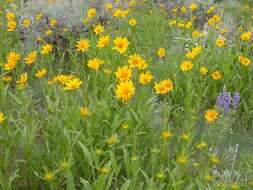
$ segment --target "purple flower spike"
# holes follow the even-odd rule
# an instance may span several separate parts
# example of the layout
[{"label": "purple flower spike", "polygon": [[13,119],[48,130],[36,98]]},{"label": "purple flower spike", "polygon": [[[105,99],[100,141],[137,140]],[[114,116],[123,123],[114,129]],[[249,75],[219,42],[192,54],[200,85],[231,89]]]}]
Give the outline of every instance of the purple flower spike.
[{"label": "purple flower spike", "polygon": [[233,94],[235,95],[231,96],[231,93],[226,91],[225,87],[222,92],[219,95],[216,100],[216,104],[221,108],[223,109],[225,113],[228,113],[232,108],[235,109],[237,108],[240,101],[240,94],[237,92]]},{"label": "purple flower spike", "polygon": [[220,93],[220,94],[217,98],[217,105],[222,108],[223,108],[225,112],[229,112],[230,110],[231,100],[231,96],[229,92],[228,92],[224,89],[222,93]]},{"label": "purple flower spike", "polygon": [[237,91],[237,93],[235,93],[232,99],[232,103],[234,108],[236,109],[237,108],[240,101],[240,95]]}]

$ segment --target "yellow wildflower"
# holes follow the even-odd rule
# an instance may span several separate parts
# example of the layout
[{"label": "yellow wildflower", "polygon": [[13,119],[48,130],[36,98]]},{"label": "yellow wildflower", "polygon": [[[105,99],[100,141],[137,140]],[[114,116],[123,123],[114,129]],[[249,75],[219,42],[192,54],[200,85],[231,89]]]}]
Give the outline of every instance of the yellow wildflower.
[{"label": "yellow wildflower", "polygon": [[125,53],[128,47],[129,43],[128,39],[125,37],[124,38],[120,37],[116,37],[113,41],[115,46],[114,45],[113,50],[115,50],[119,52],[121,54]]},{"label": "yellow wildflower", "polygon": [[215,109],[210,109],[206,111],[205,114],[205,118],[207,122],[211,123],[215,122],[218,118],[219,114]]},{"label": "yellow wildflower", "polygon": [[135,88],[133,82],[131,81],[122,81],[124,82],[120,82],[117,86],[115,91],[116,95],[117,98],[122,100],[124,102],[129,101],[131,99],[135,92]]},{"label": "yellow wildflower", "polygon": [[121,66],[123,67],[119,67],[115,73],[116,77],[119,81],[123,81],[130,80],[130,79],[132,76],[132,70],[127,66]]}]

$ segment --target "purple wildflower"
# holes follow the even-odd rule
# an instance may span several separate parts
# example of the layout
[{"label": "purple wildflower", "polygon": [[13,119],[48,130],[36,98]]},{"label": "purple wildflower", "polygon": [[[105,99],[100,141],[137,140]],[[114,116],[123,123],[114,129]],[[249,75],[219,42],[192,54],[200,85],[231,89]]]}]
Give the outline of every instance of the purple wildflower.
[{"label": "purple wildflower", "polygon": [[240,95],[237,91],[233,96],[232,101],[233,107],[236,109],[237,108],[240,101]]},{"label": "purple wildflower", "polygon": [[217,105],[222,108],[223,108],[225,112],[229,112],[230,110],[231,100],[231,96],[229,92],[228,92],[224,89],[222,93],[220,93],[219,97],[218,95],[216,102],[217,100]]},{"label": "purple wildflower", "polygon": [[233,97],[232,97],[230,92],[227,92],[225,88],[224,88],[222,92],[219,95],[216,100],[217,105],[223,109],[225,113],[229,112],[233,105],[234,110],[235,109],[239,106],[238,105],[240,100],[240,95],[237,91],[237,93],[234,93]]}]

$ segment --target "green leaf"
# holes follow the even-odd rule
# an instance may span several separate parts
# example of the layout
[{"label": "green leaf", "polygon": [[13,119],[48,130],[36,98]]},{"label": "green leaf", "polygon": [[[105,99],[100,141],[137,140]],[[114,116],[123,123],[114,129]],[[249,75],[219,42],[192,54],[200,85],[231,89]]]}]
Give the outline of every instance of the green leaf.
[{"label": "green leaf", "polygon": [[69,171],[67,175],[68,175],[67,178],[67,190],[75,190],[75,185],[73,176],[71,172]]},{"label": "green leaf", "polygon": [[130,186],[131,180],[127,180],[122,186],[120,189],[121,190],[128,190],[129,186]]}]

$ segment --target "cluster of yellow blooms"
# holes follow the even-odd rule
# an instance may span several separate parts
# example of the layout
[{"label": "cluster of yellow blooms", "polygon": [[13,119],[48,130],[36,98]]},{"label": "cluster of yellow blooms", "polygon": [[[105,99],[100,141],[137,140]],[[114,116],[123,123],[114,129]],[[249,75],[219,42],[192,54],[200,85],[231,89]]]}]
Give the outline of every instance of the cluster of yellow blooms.
[{"label": "cluster of yellow blooms", "polygon": [[104,64],[105,61],[101,59],[97,58],[92,58],[94,59],[89,59],[88,63],[87,64],[88,67],[92,69],[97,71],[100,67],[103,63]]},{"label": "cluster of yellow blooms", "polygon": [[208,25],[212,26],[218,23],[218,21],[219,23],[221,19],[219,15],[215,15],[211,17],[208,21]]},{"label": "cluster of yellow blooms", "polygon": [[84,81],[82,81],[78,78],[73,75],[64,75],[60,74],[62,75],[58,75],[53,78],[53,79],[48,81],[49,84],[57,83],[57,82],[65,86],[63,89],[69,91],[75,90],[80,88],[80,87],[83,82]]},{"label": "cluster of yellow blooms", "polygon": [[249,41],[251,39],[252,35],[252,33],[250,32],[243,32],[240,37],[242,41]]},{"label": "cluster of yellow blooms", "polygon": [[173,90],[174,86],[173,82],[169,79],[165,79],[167,80],[163,80],[158,83],[156,83],[154,88],[156,93],[159,94],[166,94],[171,91]]},{"label": "cluster of yellow blooms", "polygon": [[198,46],[193,48],[192,49],[192,50],[186,53],[186,57],[189,59],[193,59],[198,55],[200,54],[202,50],[202,46]]},{"label": "cluster of yellow blooms", "polygon": [[19,54],[15,52],[10,52],[7,57],[7,62],[8,63],[4,64],[4,70],[8,71],[12,71],[16,66],[17,62],[21,59],[20,54]]},{"label": "cluster of yellow blooms", "polygon": [[243,66],[247,66],[251,64],[251,60],[248,58],[241,55],[238,57],[238,59],[240,64],[245,65]]},{"label": "cluster of yellow blooms", "polygon": [[14,20],[15,18],[15,14],[13,12],[9,12],[6,14],[7,24],[7,31],[10,32],[14,31],[16,29],[17,25],[16,21]]}]

